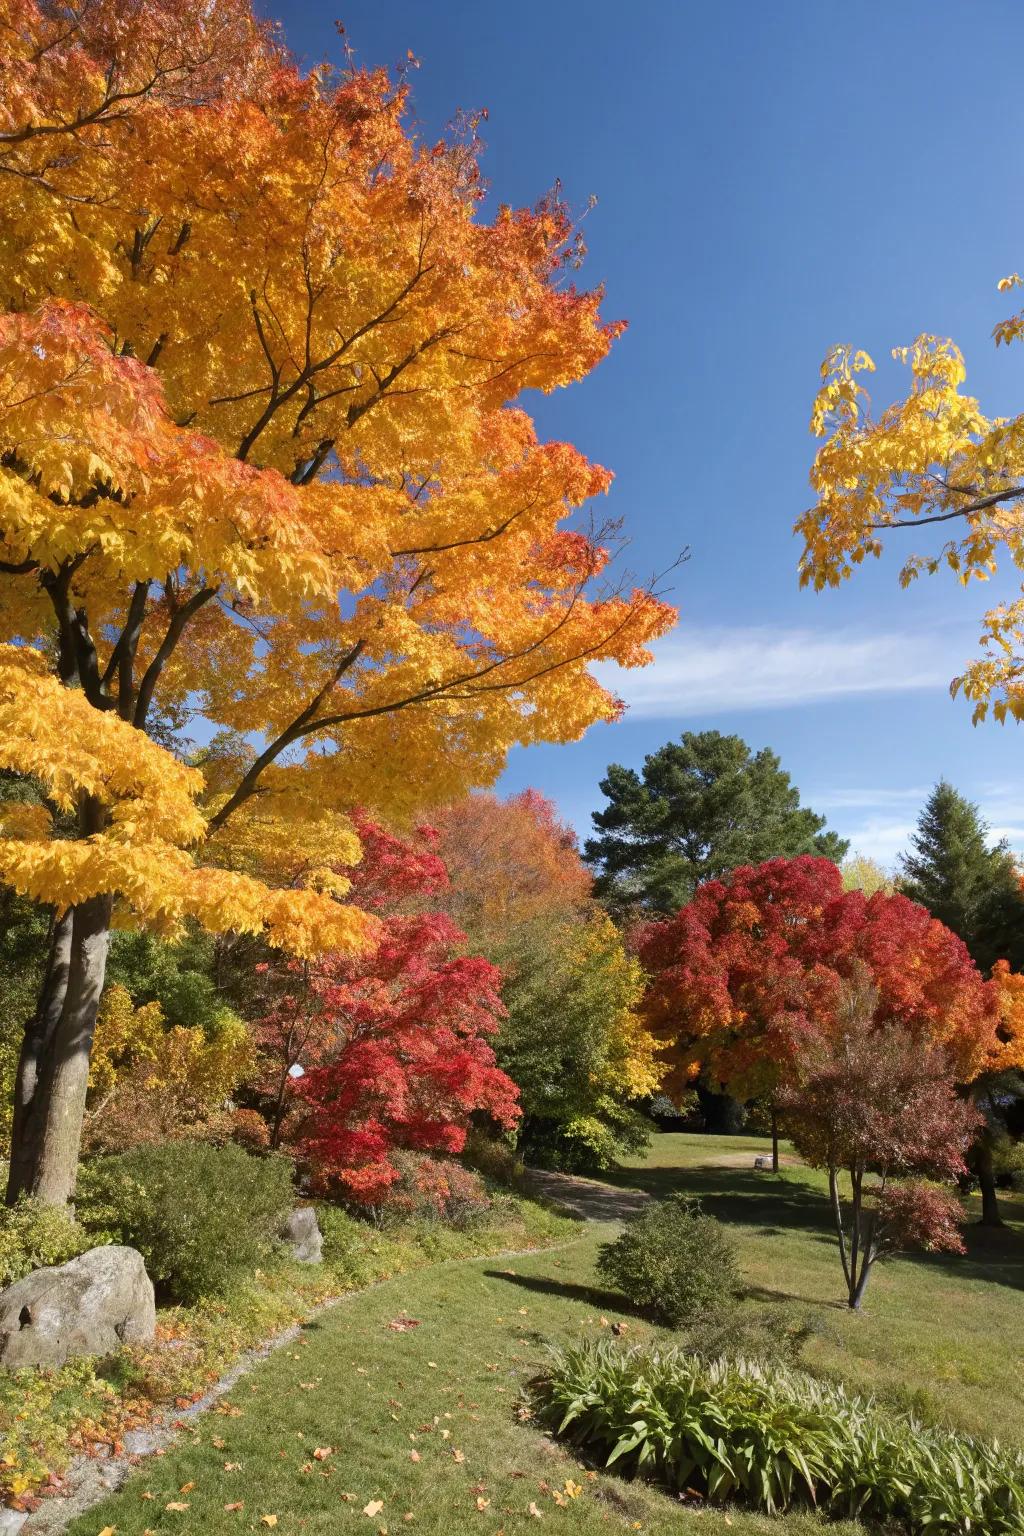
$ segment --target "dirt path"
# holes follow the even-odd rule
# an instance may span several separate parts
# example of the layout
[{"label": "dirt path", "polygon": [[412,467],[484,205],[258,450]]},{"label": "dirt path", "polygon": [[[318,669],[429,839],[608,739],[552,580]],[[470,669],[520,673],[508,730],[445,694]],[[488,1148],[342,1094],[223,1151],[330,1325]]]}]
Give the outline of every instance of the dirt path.
[{"label": "dirt path", "polygon": [[545,1170],[527,1169],[526,1174],[527,1187],[530,1192],[559,1203],[575,1216],[591,1221],[624,1220],[637,1214],[652,1198],[643,1191],[616,1187],[590,1178]]}]

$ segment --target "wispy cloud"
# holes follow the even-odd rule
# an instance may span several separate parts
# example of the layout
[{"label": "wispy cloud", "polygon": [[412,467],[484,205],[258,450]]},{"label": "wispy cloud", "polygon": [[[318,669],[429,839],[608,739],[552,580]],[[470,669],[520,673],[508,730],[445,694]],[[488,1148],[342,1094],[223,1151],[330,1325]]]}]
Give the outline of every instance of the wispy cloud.
[{"label": "wispy cloud", "polygon": [[654,646],[656,661],[648,668],[627,672],[608,662],[596,668],[604,684],[625,699],[633,715],[645,718],[672,718],[684,711],[725,712],[741,709],[773,709],[858,695],[889,693],[945,686],[956,666],[937,652],[934,638],[906,633],[865,634],[857,631],[822,632],[800,629],[707,627],[685,629]]}]

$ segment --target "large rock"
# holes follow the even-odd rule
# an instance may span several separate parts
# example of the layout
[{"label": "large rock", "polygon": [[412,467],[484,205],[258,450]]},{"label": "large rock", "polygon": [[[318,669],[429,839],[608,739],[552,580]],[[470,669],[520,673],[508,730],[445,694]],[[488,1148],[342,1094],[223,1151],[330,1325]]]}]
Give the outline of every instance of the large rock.
[{"label": "large rock", "polygon": [[322,1236],[318,1223],[315,1208],[308,1206],[294,1209],[281,1227],[279,1235],[297,1261],[307,1263],[320,1263],[322,1259]]},{"label": "large rock", "polygon": [[58,1367],[71,1356],[110,1354],[128,1342],[152,1339],[155,1328],[154,1291],[141,1254],[133,1248],[113,1245],[92,1249],[63,1265],[37,1270],[0,1293],[0,1365],[12,1370],[28,1366]]}]

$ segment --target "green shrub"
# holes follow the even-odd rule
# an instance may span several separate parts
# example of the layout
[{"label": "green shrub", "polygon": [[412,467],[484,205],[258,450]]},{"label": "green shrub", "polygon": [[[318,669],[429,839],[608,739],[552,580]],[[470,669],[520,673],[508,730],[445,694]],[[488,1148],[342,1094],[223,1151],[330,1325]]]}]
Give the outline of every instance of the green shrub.
[{"label": "green shrub", "polygon": [[680,1195],[649,1205],[627,1225],[617,1240],[601,1247],[597,1266],[601,1275],[617,1287],[633,1305],[649,1313],[668,1326],[677,1326],[692,1319],[719,1316],[732,1300],[739,1285],[734,1245],[716,1219],[701,1212],[699,1204]]},{"label": "green shrub", "polygon": [[67,1211],[22,1197],[14,1207],[0,1207],[0,1289],[8,1286],[38,1268],[62,1264],[86,1250],[91,1244],[89,1236]]},{"label": "green shrub", "polygon": [[524,1165],[521,1155],[503,1138],[495,1138],[474,1127],[469,1130],[461,1157],[464,1164],[493,1182],[511,1189],[517,1188],[522,1180]]},{"label": "green shrub", "polygon": [[598,1340],[560,1350],[537,1389],[540,1421],[620,1470],[656,1478],[675,1489],[695,1488],[712,1501],[740,1500],[773,1512],[804,1503],[838,1518],[860,1519],[930,1536],[972,1532],[1003,1536],[1024,1531],[1024,1454],[930,1425],[787,1367],[744,1361],[705,1361],[677,1350],[623,1350]]},{"label": "green shrub", "polygon": [[88,1230],[102,1239],[130,1244],[141,1251],[154,1284],[169,1298],[189,1302],[205,1295],[224,1293],[241,1273],[256,1267],[273,1250],[277,1230],[292,1204],[291,1167],[285,1158],[256,1158],[232,1143],[218,1147],[195,1142],[176,1142],[140,1147],[123,1154],[101,1158],[81,1170],[76,1200],[79,1217]]}]

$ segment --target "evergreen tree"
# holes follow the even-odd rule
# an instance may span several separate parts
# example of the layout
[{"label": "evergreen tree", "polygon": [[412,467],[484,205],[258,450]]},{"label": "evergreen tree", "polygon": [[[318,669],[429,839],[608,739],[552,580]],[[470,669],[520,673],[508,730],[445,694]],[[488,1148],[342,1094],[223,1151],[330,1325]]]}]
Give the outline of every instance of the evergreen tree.
[{"label": "evergreen tree", "polygon": [[900,889],[963,939],[979,968],[987,975],[998,959],[1007,959],[1014,971],[1024,967],[1024,898],[1013,857],[1005,842],[989,847],[989,829],[976,806],[943,780],[935,786],[920,816],[910,852],[901,858]]},{"label": "evergreen tree", "polygon": [[[1005,842],[989,847],[989,829],[978,808],[943,780],[935,786],[920,816],[910,852],[901,858],[900,890],[925,907],[963,940],[980,970],[988,976],[997,960],[1007,960],[1014,972],[1024,967],[1024,900],[1014,859]],[[980,1184],[983,1226],[1001,1226],[996,1190],[995,1149],[1007,1136],[1008,1123],[1021,1099],[1020,1073],[986,1074],[972,1084],[972,1096],[986,1119],[971,1151],[970,1164]]]},{"label": "evergreen tree", "polygon": [[679,742],[670,742],[645,759],[642,774],[613,763],[600,787],[609,804],[592,815],[597,834],[585,844],[585,857],[597,873],[596,890],[614,908],[675,912],[691,898],[698,885],[741,865],[809,853],[841,862],[849,845],[832,832],[825,831],[825,818],[800,805],[799,794],[775,754],[766,748],[753,755],[741,737],[708,731],[684,733]]}]

